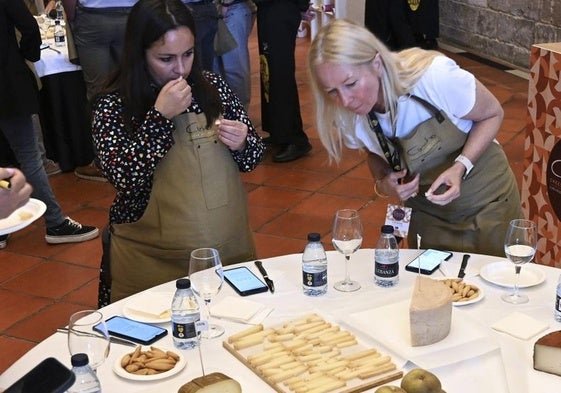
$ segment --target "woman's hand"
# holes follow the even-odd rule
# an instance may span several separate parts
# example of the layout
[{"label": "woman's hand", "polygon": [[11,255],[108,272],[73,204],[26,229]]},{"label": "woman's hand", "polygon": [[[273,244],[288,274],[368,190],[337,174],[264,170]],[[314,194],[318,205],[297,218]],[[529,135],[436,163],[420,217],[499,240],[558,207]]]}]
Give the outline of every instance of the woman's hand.
[{"label": "woman's hand", "polygon": [[216,121],[218,136],[221,141],[233,151],[241,151],[245,148],[245,144],[248,131],[248,126],[244,123],[240,121],[234,120],[221,119]]},{"label": "woman's hand", "polygon": [[8,179],[11,185],[10,189],[6,189],[0,188],[0,218],[8,217],[13,211],[27,203],[29,199],[32,189],[31,185],[27,183],[24,175],[20,170],[12,168],[0,168],[0,180]]},{"label": "woman's hand", "polygon": [[405,169],[398,172],[391,172],[377,182],[377,189],[384,195],[397,197],[402,200],[406,200],[417,196],[419,189],[419,181],[420,177],[418,173],[406,183],[407,170]]},{"label": "woman's hand", "polygon": [[154,106],[163,116],[170,120],[182,113],[191,105],[192,97],[192,93],[191,88],[185,79],[181,77],[167,82],[159,93]]},{"label": "woman's hand", "polygon": [[[437,205],[446,205],[458,198],[461,194],[461,182],[466,168],[460,162],[455,162],[452,166],[439,175],[437,179],[434,181],[425,195],[428,200]],[[436,194],[437,189],[444,187],[448,189],[445,192]]]}]

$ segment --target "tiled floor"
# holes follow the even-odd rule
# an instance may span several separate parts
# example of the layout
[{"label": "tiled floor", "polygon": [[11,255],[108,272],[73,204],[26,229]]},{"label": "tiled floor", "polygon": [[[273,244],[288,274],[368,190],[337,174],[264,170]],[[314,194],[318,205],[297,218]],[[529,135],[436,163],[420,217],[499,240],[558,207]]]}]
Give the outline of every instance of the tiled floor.
[{"label": "tiled floor", "polygon": [[[279,164],[273,163],[269,152],[264,163],[251,173],[242,175],[248,190],[251,221],[260,258],[303,251],[307,232],[318,231],[324,236],[324,244],[331,249],[329,237],[334,212],[340,208],[354,208],[359,210],[365,226],[365,240],[362,247],[373,247],[384,219],[388,199],[379,199],[374,195],[372,182],[365,160],[365,155],[354,151],[347,151],[340,166],[329,166],[327,156],[320,144],[312,120],[313,107],[305,70],[305,58],[309,41],[299,38],[297,48],[297,73],[304,124],[314,148],[309,156],[291,163]],[[50,246],[45,242],[43,225],[41,221],[11,236],[7,249],[0,252],[0,374],[15,360],[61,326],[66,325],[70,314],[77,310],[96,306],[97,279],[101,248],[99,239],[81,244]],[[527,97],[527,80],[464,56],[447,52],[463,66],[475,74],[498,98],[504,107],[505,117],[498,139],[504,147],[520,184],[522,176]],[[53,187],[64,212],[81,222],[102,227],[106,222],[113,191],[109,184],[79,180],[71,172],[51,177]],[[250,112],[256,126],[260,126],[257,45],[254,31],[251,41],[254,97]]]}]

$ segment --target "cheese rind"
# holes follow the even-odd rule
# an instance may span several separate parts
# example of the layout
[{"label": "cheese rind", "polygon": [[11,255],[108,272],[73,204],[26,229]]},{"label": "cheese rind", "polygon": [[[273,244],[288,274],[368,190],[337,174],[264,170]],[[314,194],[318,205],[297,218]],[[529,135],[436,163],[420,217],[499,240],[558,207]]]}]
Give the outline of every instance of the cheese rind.
[{"label": "cheese rind", "polygon": [[554,331],[538,339],[534,345],[533,360],[533,366],[535,370],[541,371],[561,376],[561,331]]},{"label": "cheese rind", "polygon": [[180,387],[177,393],[242,393],[241,385],[233,379],[221,373],[215,372],[202,377],[196,378]]},{"label": "cheese rind", "polygon": [[448,287],[442,281],[434,280],[426,277],[418,276],[416,281],[411,300],[409,312],[410,323],[411,341],[412,346],[422,346],[432,344],[442,340],[449,334],[451,325],[452,305],[452,296]]}]

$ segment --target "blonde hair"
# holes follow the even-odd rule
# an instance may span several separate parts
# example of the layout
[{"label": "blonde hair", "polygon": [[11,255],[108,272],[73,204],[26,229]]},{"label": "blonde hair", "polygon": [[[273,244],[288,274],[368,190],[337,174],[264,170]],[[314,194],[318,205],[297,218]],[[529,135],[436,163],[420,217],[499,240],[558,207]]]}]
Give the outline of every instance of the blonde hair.
[{"label": "blonde hair", "polygon": [[417,48],[412,48],[397,52],[392,52],[367,29],[345,19],[336,19],[320,29],[311,45],[308,56],[308,68],[316,109],[316,121],[320,140],[328,152],[330,159],[340,162],[342,150],[342,136],[346,129],[355,129],[359,122],[366,122],[366,117],[358,115],[336,104],[319,85],[315,71],[315,66],[324,63],[330,63],[361,66],[371,62],[378,53],[382,63],[382,68],[380,84],[385,104],[385,110],[389,112],[391,121],[395,124],[397,113],[397,101],[399,97],[410,92],[435,57],[443,54],[435,51],[428,51]]}]

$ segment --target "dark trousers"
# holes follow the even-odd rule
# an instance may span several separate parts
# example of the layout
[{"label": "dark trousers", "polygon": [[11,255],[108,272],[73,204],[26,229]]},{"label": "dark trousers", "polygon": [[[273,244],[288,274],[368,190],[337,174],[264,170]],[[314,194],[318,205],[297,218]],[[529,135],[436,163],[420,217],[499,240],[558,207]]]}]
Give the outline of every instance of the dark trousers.
[{"label": "dark trousers", "polygon": [[416,44],[412,29],[407,18],[408,6],[406,2],[393,0],[366,0],[365,7],[365,26],[391,50],[399,50],[415,46]]},{"label": "dark trousers", "polygon": [[439,36],[439,0],[413,0],[407,0],[408,4],[407,10],[407,14],[414,33],[418,38],[435,39]]},{"label": "dark trousers", "polygon": [[273,143],[281,145],[286,144],[304,145],[308,143],[308,139],[303,129],[298,92],[295,75],[295,43],[297,32],[301,19],[301,12],[297,3],[288,2],[284,0],[274,0],[258,4],[257,17],[258,38],[261,69],[261,106],[262,128],[270,134]]}]

